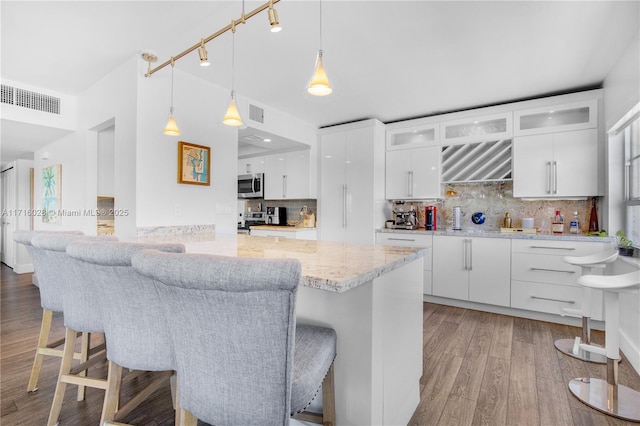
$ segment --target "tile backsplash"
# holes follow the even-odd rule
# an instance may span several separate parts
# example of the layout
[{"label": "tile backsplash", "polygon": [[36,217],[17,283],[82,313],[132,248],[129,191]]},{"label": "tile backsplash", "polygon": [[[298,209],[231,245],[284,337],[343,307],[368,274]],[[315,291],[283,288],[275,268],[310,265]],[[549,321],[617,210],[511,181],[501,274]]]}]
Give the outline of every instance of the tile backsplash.
[{"label": "tile backsplash", "polygon": [[[446,184],[444,190],[446,195],[444,199],[431,201],[409,202],[404,203],[404,210],[408,211],[411,205],[416,206],[419,226],[423,228],[425,223],[425,216],[424,207],[435,205],[437,209],[437,229],[450,229],[452,225],[452,211],[454,206],[460,206],[462,211],[462,230],[497,231],[502,227],[505,213],[509,212],[512,219],[512,228],[518,228],[522,226],[522,218],[534,218],[534,225],[541,233],[551,233],[551,222],[556,209],[560,210],[565,222],[565,233],[569,233],[569,223],[573,216],[573,212],[578,212],[581,234],[587,233],[591,208],[591,199],[585,200],[524,200],[513,197],[513,191],[512,182],[488,182],[468,184]],[[472,222],[471,217],[476,212],[483,212],[486,219],[484,223],[479,225]],[[390,201],[389,206],[390,213],[394,206]],[[601,218],[599,210],[597,217]],[[388,219],[393,218],[389,215]]]}]

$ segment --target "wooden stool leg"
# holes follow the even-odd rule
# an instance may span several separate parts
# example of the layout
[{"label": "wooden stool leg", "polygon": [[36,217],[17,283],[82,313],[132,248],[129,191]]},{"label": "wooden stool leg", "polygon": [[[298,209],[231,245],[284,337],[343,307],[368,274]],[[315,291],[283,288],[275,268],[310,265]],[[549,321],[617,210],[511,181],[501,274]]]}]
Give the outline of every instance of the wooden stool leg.
[{"label": "wooden stool leg", "polygon": [[[90,341],[90,333],[83,332],[81,336],[80,364],[87,361],[89,357]],[[77,401],[81,401],[84,400],[85,396],[86,387],[82,385],[78,385],[78,390]],[[87,370],[84,370],[80,372],[79,371],[78,375],[83,377],[87,377]]]},{"label": "wooden stool leg", "polygon": [[112,361],[108,361],[108,371],[107,384],[102,413],[101,424],[107,421],[114,421],[116,413],[118,409],[120,392],[122,379],[122,367]]},{"label": "wooden stool leg", "polygon": [[77,335],[76,331],[67,328],[66,331],[64,351],[55,392],[47,424],[49,426],[55,426],[58,421],[62,406],[66,389],[66,383],[61,381],[61,377],[69,373],[71,369],[72,362],[74,354]]},{"label": "wooden stool leg", "polygon": [[334,364],[333,362],[325,378],[322,386],[323,398],[323,426],[331,426],[335,425],[335,402],[334,379]]},{"label": "wooden stool leg", "polygon": [[51,327],[53,311],[44,308],[42,318],[40,332],[37,344],[36,352],[28,385],[27,392],[33,392],[37,390],[37,383],[44,356],[41,352],[41,348],[46,348]]},{"label": "wooden stool leg", "polygon": [[180,409],[180,426],[197,426],[198,422],[198,419],[190,412],[186,410],[182,409]]}]

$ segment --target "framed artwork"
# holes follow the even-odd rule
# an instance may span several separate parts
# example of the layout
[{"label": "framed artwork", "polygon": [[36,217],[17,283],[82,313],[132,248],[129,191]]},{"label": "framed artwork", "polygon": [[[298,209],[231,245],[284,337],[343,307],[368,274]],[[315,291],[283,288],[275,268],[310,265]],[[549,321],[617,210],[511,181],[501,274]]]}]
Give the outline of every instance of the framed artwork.
[{"label": "framed artwork", "polygon": [[42,185],[43,191],[42,210],[42,219],[43,223],[57,224],[61,224],[61,217],[60,213],[61,209],[61,192],[62,164],[45,167],[42,171]]},{"label": "framed artwork", "polygon": [[203,185],[210,186],[210,147],[180,141],[178,144],[178,183],[188,184]]}]

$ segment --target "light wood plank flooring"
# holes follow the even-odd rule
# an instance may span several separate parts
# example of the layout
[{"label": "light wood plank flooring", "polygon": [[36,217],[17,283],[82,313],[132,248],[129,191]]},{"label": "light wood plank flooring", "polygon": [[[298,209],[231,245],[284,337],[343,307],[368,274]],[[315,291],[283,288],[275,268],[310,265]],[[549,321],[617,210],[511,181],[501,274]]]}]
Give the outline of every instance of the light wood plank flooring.
[{"label": "light wood plank flooring", "polygon": [[[604,366],[580,362],[557,352],[553,346],[554,339],[576,336],[579,332],[578,328],[440,305],[424,303],[424,376],[421,382],[421,401],[409,425],[632,425],[604,415],[582,404],[571,395],[566,384],[569,379],[586,375],[604,377]],[[3,426],[45,425],[54,391],[59,361],[51,357],[44,362],[37,392],[27,394],[26,389],[41,318],[38,289],[31,284],[31,274],[18,275],[2,264],[1,272],[0,401],[1,405],[0,422]],[[60,419],[60,425],[98,425],[104,391],[88,389],[85,401],[77,402],[75,388],[71,385],[67,391]],[[170,391],[168,387],[160,390],[123,420],[132,424],[148,426],[174,425]],[[640,378],[627,362],[620,365],[620,382],[640,391]],[[146,384],[150,376],[143,375],[124,385],[126,399]],[[55,314],[52,337],[62,337],[64,333],[61,315]],[[98,365],[89,374],[106,377],[105,365]],[[594,341],[602,343],[603,333],[594,331]]]}]

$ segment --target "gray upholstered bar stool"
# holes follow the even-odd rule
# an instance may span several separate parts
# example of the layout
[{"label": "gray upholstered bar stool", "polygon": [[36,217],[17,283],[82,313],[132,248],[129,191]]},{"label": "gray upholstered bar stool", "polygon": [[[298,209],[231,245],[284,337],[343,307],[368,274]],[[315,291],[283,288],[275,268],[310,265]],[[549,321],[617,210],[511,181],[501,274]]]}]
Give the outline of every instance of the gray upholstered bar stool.
[{"label": "gray upholstered bar stool", "polygon": [[[49,259],[43,250],[32,246],[32,238],[36,235],[47,233],[53,235],[65,234],[76,235],[84,235],[79,231],[36,231],[18,230],[13,233],[13,240],[24,245],[31,256],[40,294],[40,300],[43,311],[40,330],[33,364],[27,388],[28,392],[38,391],[37,385],[42,364],[45,356],[52,356],[62,358],[63,350],[58,348],[64,344],[64,338],[49,342],[49,338],[54,313],[63,311],[62,293],[56,290],[57,277],[49,275],[51,268],[48,263]],[[86,358],[88,354],[88,338],[83,336],[81,352],[74,353],[74,359]],[[78,400],[84,399],[84,388],[78,388]]]},{"label": "gray upholstered bar stool", "polygon": [[[570,381],[569,386],[570,390],[574,396],[587,405],[606,414],[629,421],[640,422],[640,392],[629,388],[618,383],[618,363],[620,358],[619,347],[619,300],[620,294],[633,294],[637,299],[640,286],[640,270],[629,273],[611,276],[601,275],[585,275],[578,280],[579,284],[589,288],[604,291],[605,317],[605,348],[593,347],[584,349],[595,350],[607,356],[607,367],[606,380],[594,378],[577,378]],[[585,343],[580,346],[589,346]]]},{"label": "gray upholstered bar stool", "polygon": [[[582,334],[574,339],[559,339],[555,341],[555,347],[560,351],[575,358],[595,363],[606,364],[606,356],[580,348],[580,344],[584,343],[591,346],[591,330],[590,326],[592,298],[592,291],[590,287],[582,286],[582,294],[581,309],[577,309],[563,308],[563,315],[568,315],[582,318]],[[615,261],[618,255],[617,251],[610,252],[609,251],[583,256],[569,256],[563,257],[563,261],[574,266],[580,266],[582,270],[581,276],[593,273],[594,271],[603,269],[609,264]]]},{"label": "gray upholstered bar stool", "polygon": [[[173,350],[163,316],[164,312],[160,304],[160,300],[153,281],[135,271],[131,265],[131,256],[142,249],[152,249],[168,252],[181,253],[185,250],[183,244],[147,244],[120,242],[109,243],[79,242],[67,246],[67,254],[73,259],[77,260],[71,267],[75,269],[76,275],[91,277],[91,286],[99,305],[107,347],[107,357],[109,361],[107,383],[101,423],[120,421],[149,396],[166,383],[168,378],[173,375],[174,365]],[[123,404],[120,400],[123,367],[130,370],[159,372],[146,388]]]},{"label": "gray upholstered bar stool", "polygon": [[218,426],[264,424],[288,424],[291,416],[303,411],[322,386],[323,396],[323,414],[311,420],[326,425],[335,424],[333,385],[333,363],[336,353],[336,332],[331,328],[300,324],[296,325],[295,310],[296,291],[301,277],[301,264],[295,259],[248,259],[198,254],[171,254],[152,251],[143,251],[132,256],[132,264],[137,271],[154,279],[165,309],[165,317],[175,350],[179,403],[182,409],[181,425],[195,425],[198,419]]},{"label": "gray upholstered bar stool", "polygon": [[77,384],[80,390],[86,387],[105,389],[106,380],[87,376],[87,370],[98,362],[105,360],[104,344],[89,353],[81,358],[81,363],[72,368],[73,356],[78,334],[81,333],[88,341],[91,333],[103,333],[101,322],[96,307],[96,298],[85,290],[89,288],[91,277],[76,274],[70,266],[75,261],[66,254],[66,247],[74,241],[116,241],[117,237],[109,236],[102,237],[44,233],[32,237],[32,246],[43,251],[49,275],[57,277],[53,281],[52,291],[56,292],[62,301],[65,329],[65,343],[55,392],[48,422],[48,426],[52,426],[57,423],[67,383]]}]

